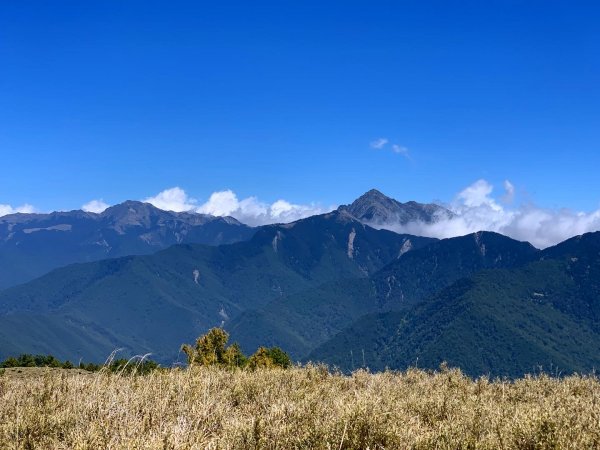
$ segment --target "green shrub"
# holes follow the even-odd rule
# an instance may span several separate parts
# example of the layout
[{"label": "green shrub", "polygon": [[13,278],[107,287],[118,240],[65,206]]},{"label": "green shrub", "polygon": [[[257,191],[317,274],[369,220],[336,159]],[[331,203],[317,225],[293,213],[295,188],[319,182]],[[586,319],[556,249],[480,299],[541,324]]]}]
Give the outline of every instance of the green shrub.
[{"label": "green shrub", "polygon": [[283,368],[288,368],[292,365],[292,361],[288,354],[278,347],[273,347],[268,350],[269,356],[272,360],[275,366]]},{"label": "green shrub", "polygon": [[259,347],[255,353],[249,358],[248,367],[253,370],[260,368],[270,368],[275,367],[273,360],[270,355],[268,349],[264,347]]},{"label": "green shrub", "polygon": [[211,328],[208,333],[198,338],[194,347],[185,343],[181,349],[187,356],[189,365],[197,364],[203,366],[242,367],[246,365],[246,358],[238,345],[234,343],[228,347],[226,347],[229,337],[228,333],[221,328]]},{"label": "green shrub", "polygon": [[114,373],[127,374],[140,374],[145,375],[160,367],[156,362],[151,360],[145,359],[143,361],[139,361],[123,359],[118,359],[113,361],[106,366],[110,372]]},{"label": "green shrub", "polygon": [[10,357],[5,360],[1,365],[0,363],[0,367],[4,368],[8,368],[19,367],[19,363],[17,359],[13,357]]},{"label": "green shrub", "polygon": [[227,347],[229,336],[227,332],[221,328],[212,328],[204,335],[199,337],[196,342],[195,346],[184,344],[181,349],[187,356],[189,365],[197,364],[203,366],[218,366],[232,368],[242,368],[247,366],[252,369],[263,367],[267,368],[274,367],[288,368],[293,364],[288,354],[278,347],[266,348],[261,346],[249,359],[244,355],[239,345],[235,343]]},{"label": "green shrub", "polygon": [[248,359],[241,350],[240,346],[236,342],[227,348],[224,354],[224,362],[227,367],[244,367],[248,364]]},{"label": "green shrub", "polygon": [[260,368],[273,368],[277,367],[287,369],[293,364],[289,356],[282,350],[278,347],[267,348],[263,347],[259,347],[255,353],[249,358],[248,367],[254,370]]},{"label": "green shrub", "polygon": [[80,369],[85,370],[90,372],[94,372],[98,371],[103,367],[100,365],[92,363],[88,363],[86,364],[82,362],[80,362],[79,367]]}]

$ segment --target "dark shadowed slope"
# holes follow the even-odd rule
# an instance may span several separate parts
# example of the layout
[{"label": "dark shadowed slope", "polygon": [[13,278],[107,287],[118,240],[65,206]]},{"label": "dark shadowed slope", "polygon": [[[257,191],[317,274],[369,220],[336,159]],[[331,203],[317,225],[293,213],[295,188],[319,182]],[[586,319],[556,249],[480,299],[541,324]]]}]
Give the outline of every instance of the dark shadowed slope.
[{"label": "dark shadowed slope", "polygon": [[323,361],[348,369],[362,365],[362,355],[364,351],[366,365],[375,370],[387,368],[401,369],[413,365],[435,369],[442,361],[461,368],[471,375],[486,374],[516,376],[542,369],[566,373],[575,371],[588,372],[600,365],[600,233],[591,233],[562,243],[541,253],[539,259],[521,268],[483,271],[469,278],[462,279],[406,312],[392,312],[365,316],[314,351],[309,358]]},{"label": "dark shadowed slope", "polygon": [[313,289],[278,298],[255,310],[246,311],[227,325],[234,339],[251,348],[261,342],[284,347],[296,358],[301,358],[364,314],[405,308],[437,292],[461,278],[489,268],[517,267],[533,260],[539,252],[528,243],[523,243],[495,233],[482,232],[466,236],[438,241],[411,237],[404,242],[401,254],[389,264],[366,279],[356,279],[330,282]]},{"label": "dark shadowed slope", "polygon": [[412,304],[448,286],[455,281],[484,269],[517,267],[526,264],[539,256],[539,250],[527,242],[517,241],[497,233],[483,231],[459,237],[441,240],[430,245],[408,253],[398,260],[389,264],[373,276],[379,302],[383,304]]}]

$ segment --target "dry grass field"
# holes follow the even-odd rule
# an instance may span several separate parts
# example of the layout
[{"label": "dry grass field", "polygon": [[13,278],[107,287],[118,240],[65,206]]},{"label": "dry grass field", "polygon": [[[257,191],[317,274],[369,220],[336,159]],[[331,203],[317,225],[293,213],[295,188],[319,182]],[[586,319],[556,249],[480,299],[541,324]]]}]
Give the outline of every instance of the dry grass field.
[{"label": "dry grass field", "polygon": [[124,376],[102,373],[88,374],[65,370],[39,371],[7,370],[0,377],[0,448],[5,449],[291,449],[450,449],[468,448],[497,449],[583,449],[600,448],[600,382],[594,377],[570,377],[559,379],[543,376],[507,381],[471,380],[455,370],[443,370],[434,374],[412,369],[403,373],[370,373],[359,371],[350,376],[331,374],[319,366],[286,370],[229,371],[215,368],[195,368],[184,370],[157,371],[145,376]]}]

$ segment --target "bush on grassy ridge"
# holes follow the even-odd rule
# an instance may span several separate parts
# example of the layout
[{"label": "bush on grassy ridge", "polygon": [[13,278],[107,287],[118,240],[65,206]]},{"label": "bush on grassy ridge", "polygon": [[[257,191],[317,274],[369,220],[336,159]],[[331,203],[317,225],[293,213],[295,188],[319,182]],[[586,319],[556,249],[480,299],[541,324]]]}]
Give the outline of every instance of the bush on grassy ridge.
[{"label": "bush on grassy ridge", "polygon": [[22,354],[17,357],[9,357],[0,364],[0,367],[4,368],[19,367],[63,367],[64,364],[52,355],[42,355]]},{"label": "bush on grassy ridge", "polygon": [[214,366],[232,368],[240,368],[247,367],[251,369],[262,368],[271,368],[275,367],[284,368],[288,368],[293,364],[288,354],[278,347],[267,348],[261,347],[249,358],[246,357],[237,343],[227,346],[229,335],[226,331],[221,328],[212,328],[204,335],[198,338],[194,346],[187,344],[182,345],[181,349],[186,354],[189,365]]},{"label": "bush on grassy ridge", "polygon": [[133,361],[125,359],[118,359],[113,361],[106,366],[111,372],[115,373],[132,374],[134,373],[144,375],[149,373],[159,368],[159,365],[154,361],[146,359],[139,361]]}]

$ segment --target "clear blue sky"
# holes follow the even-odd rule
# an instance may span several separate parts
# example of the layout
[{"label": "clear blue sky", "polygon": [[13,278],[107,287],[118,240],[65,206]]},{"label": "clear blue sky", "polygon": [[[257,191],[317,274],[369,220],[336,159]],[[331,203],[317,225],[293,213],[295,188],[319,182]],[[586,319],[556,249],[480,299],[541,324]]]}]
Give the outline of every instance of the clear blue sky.
[{"label": "clear blue sky", "polygon": [[[232,189],[241,197],[255,195],[267,202],[282,198],[295,202],[345,203],[373,186],[401,200],[448,200],[467,185],[482,177],[499,187],[506,178],[542,206],[592,210],[600,206],[600,6],[596,2],[558,1],[361,1],[185,2],[169,1],[1,1],[0,5],[0,203],[16,205],[29,202],[42,210],[75,208],[96,197],[111,203],[147,197],[169,187],[180,186],[202,201],[214,190]],[[371,149],[369,143],[383,136],[391,142],[382,150]],[[408,148],[410,159],[390,150],[393,143]]]}]

